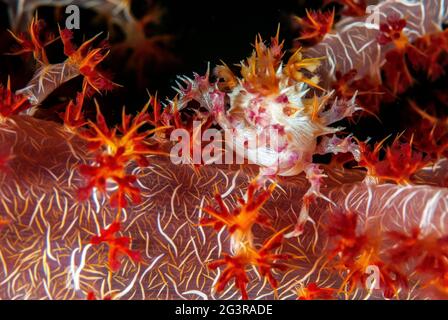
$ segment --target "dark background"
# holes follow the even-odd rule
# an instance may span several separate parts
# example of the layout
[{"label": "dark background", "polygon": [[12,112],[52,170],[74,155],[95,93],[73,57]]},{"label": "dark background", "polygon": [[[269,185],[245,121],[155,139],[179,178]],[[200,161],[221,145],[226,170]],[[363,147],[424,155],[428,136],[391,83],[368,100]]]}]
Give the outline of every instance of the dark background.
[{"label": "dark background", "polygon": [[[127,70],[126,63],[130,59],[116,56],[114,46],[123,40],[123,34],[118,30],[109,27],[105,19],[92,10],[81,9],[81,30],[75,31],[75,41],[77,45],[100,32],[109,31],[102,36],[109,36],[109,41],[112,45],[111,55],[101,65],[111,76],[114,81],[122,86],[100,96],[95,95],[108,122],[112,124],[121,120],[122,107],[126,106],[127,113],[137,113],[148,99],[146,88],[152,94],[157,92],[160,99],[173,98],[176,93],[173,89],[177,75],[191,76],[193,72],[204,74],[209,61],[212,68],[221,61],[238,71],[235,65],[250,55],[255,38],[258,33],[267,41],[275,34],[280,23],[280,36],[285,42],[286,56],[298,44],[293,40],[300,35],[292,17],[305,15],[305,9],[331,9],[334,5],[323,7],[321,0],[292,0],[272,1],[230,0],[226,1],[180,0],[133,0],[131,6],[134,17],[140,18],[155,6],[161,7],[164,13],[159,23],[146,25],[147,36],[168,35],[172,37],[165,49],[168,54],[162,54],[161,61],[149,59],[146,67],[136,70]],[[428,82],[426,76],[420,78],[416,77],[416,85],[391,102],[384,102],[377,117],[364,117],[341,123],[351,133],[362,140],[373,137],[372,141],[379,141],[389,135],[395,136],[405,131],[411,135],[420,120],[408,118],[416,112],[409,111],[406,101],[413,100],[423,107],[435,105],[437,110],[446,113],[446,103],[432,102],[435,92],[446,92],[447,76],[443,77],[436,82]],[[29,57],[4,55],[14,49],[15,43],[7,30],[9,26],[6,5],[0,0],[0,82],[5,85],[9,75],[14,90],[24,87],[31,78],[35,69],[34,60]],[[62,86],[48,97],[42,104],[38,117],[60,121],[59,113],[63,112],[69,100],[74,98],[81,87],[82,77],[78,77]],[[52,6],[38,8],[39,18],[45,20],[48,30],[57,33],[57,24],[64,25],[66,15]],[[48,52],[51,62],[64,61],[60,41],[48,47]],[[84,106],[87,118],[92,118],[96,115],[92,98]],[[341,8],[336,5],[336,12]]]},{"label": "dark background", "polygon": [[[174,97],[175,92],[171,87],[175,85],[176,75],[191,75],[194,71],[203,74],[206,70],[208,61],[212,67],[224,60],[230,67],[241,61],[251,54],[253,43],[257,34],[261,34],[264,40],[268,40],[275,35],[280,22],[281,38],[285,40],[285,48],[290,49],[298,33],[293,24],[293,15],[305,15],[305,8],[319,8],[322,1],[310,0],[261,1],[230,0],[226,1],[192,1],[181,0],[157,1],[133,0],[131,5],[134,16],[138,18],[157,4],[164,12],[160,24],[147,26],[149,36],[154,35],[167,34],[173,37],[167,49],[174,56],[175,60],[148,63],[144,70],[126,70],[124,66],[125,62],[122,58],[114,59],[114,53],[102,64],[107,71],[111,73],[113,80],[123,86],[96,98],[108,105],[107,117],[113,121],[119,118],[122,105],[126,105],[128,112],[136,112],[147,99],[146,88],[152,93],[158,92],[160,98]],[[33,63],[23,57],[2,55],[11,51],[15,44],[6,31],[9,27],[6,5],[0,0],[0,71],[0,79],[3,84],[10,75],[14,89],[18,89],[26,85],[34,70]],[[78,44],[102,31],[109,30],[106,23],[95,11],[81,9],[81,30],[76,30],[75,34]],[[49,108],[75,96],[80,84],[81,79],[76,79],[50,96],[42,108]],[[49,30],[57,32],[57,24],[64,25],[64,20],[59,19],[53,6],[38,8],[39,17],[45,20]],[[48,49],[50,53],[54,52],[54,62],[65,59],[60,55],[62,47],[55,45]],[[109,29],[111,44],[121,41],[119,31]],[[143,72],[144,80],[138,80],[136,72]],[[59,17],[65,18],[65,15],[59,13]]]}]

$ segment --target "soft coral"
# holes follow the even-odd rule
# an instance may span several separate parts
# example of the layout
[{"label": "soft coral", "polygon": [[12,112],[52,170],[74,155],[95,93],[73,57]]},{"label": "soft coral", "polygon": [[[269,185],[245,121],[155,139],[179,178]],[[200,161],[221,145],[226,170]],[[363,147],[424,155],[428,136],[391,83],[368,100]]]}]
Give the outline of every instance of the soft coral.
[{"label": "soft coral", "polygon": [[343,280],[342,288],[347,284],[349,293],[353,291],[359,285],[367,289],[367,283],[369,276],[368,269],[374,267],[378,272],[377,284],[386,298],[391,298],[396,295],[399,289],[407,287],[407,277],[396,267],[392,264],[388,263],[381,255],[381,239],[373,232],[368,232],[359,227],[358,220],[360,215],[355,212],[348,212],[337,208],[331,215],[325,229],[330,239],[332,246],[328,255],[328,259],[333,262],[335,268],[346,273]]},{"label": "soft coral", "polygon": [[269,226],[269,220],[266,216],[262,215],[260,211],[265,202],[267,201],[275,188],[275,184],[272,184],[268,189],[263,190],[256,194],[257,188],[256,182],[252,182],[249,186],[246,195],[246,199],[240,198],[237,200],[239,205],[230,212],[223,200],[221,195],[217,193],[215,195],[215,200],[219,206],[219,211],[211,206],[207,206],[202,209],[213,218],[202,218],[200,224],[204,226],[212,226],[216,231],[225,226],[232,235],[236,243],[248,241],[252,243],[252,229],[255,224],[260,224],[264,226]]},{"label": "soft coral", "polygon": [[361,159],[358,164],[362,167],[365,167],[368,171],[368,177],[371,177],[387,181],[393,181],[399,184],[405,184],[410,182],[411,176],[424,167],[429,164],[429,157],[420,152],[413,150],[412,141],[408,143],[402,143],[396,138],[390,147],[385,148],[385,155],[382,159],[380,155],[384,142],[376,143],[374,148],[365,143],[361,142],[359,144],[361,152]]},{"label": "soft coral", "polygon": [[93,245],[98,245],[104,242],[108,244],[109,248],[109,265],[112,271],[116,271],[120,268],[121,264],[119,258],[124,255],[128,256],[132,261],[136,262],[140,262],[141,258],[139,252],[129,249],[131,238],[127,237],[119,237],[114,234],[118,233],[121,229],[121,225],[119,222],[115,221],[106,229],[101,230],[100,235],[96,235],[92,237],[90,243]]},{"label": "soft coral", "polygon": [[438,237],[432,234],[424,234],[421,229],[417,227],[412,229],[409,233],[398,231],[392,231],[388,233],[389,240],[393,241],[394,245],[389,251],[390,260],[395,264],[400,265],[407,263],[413,263],[415,272],[426,278],[426,282],[437,286],[445,291],[448,291],[448,285],[447,281],[448,275],[448,236],[444,236]]},{"label": "soft coral", "polygon": [[0,85],[0,115],[5,118],[9,117],[13,115],[16,115],[30,108],[31,104],[26,96],[20,94],[16,94],[11,91],[11,86],[9,78],[8,82],[6,87]]},{"label": "soft coral", "polygon": [[297,40],[311,44],[315,44],[322,40],[325,35],[330,32],[331,28],[333,27],[335,11],[329,11],[324,13],[320,11],[308,11],[307,9],[305,18],[296,17],[296,20],[299,25],[301,30],[300,35]]},{"label": "soft coral", "polygon": [[260,275],[266,279],[274,290],[278,287],[278,283],[272,274],[272,270],[275,269],[283,271],[287,269],[287,264],[277,262],[277,260],[286,260],[291,258],[291,256],[287,254],[277,254],[270,252],[280,246],[283,238],[283,232],[286,230],[281,230],[268,239],[259,250],[249,246],[233,256],[224,253],[224,258],[212,262],[207,265],[211,269],[216,269],[221,266],[225,266],[224,270],[217,282],[216,287],[216,292],[222,292],[229,281],[233,278],[235,279],[235,286],[241,291],[243,300],[248,298],[246,287],[249,281],[246,271],[248,267],[253,266],[257,267],[260,273]]},{"label": "soft coral", "polygon": [[77,67],[79,71],[84,77],[84,86],[88,89],[87,93],[90,95],[92,89],[98,92],[111,90],[117,85],[109,79],[105,73],[99,70],[98,65],[106,58],[109,53],[106,43],[104,42],[97,48],[92,48],[93,41],[99,36],[96,36],[85,42],[78,48],[72,43],[73,33],[71,30],[65,29],[61,29],[59,33],[64,46],[64,53],[68,58],[68,63]]},{"label": "soft coral", "polygon": [[95,187],[105,194],[108,181],[116,183],[118,189],[111,195],[110,202],[113,207],[124,208],[127,204],[126,196],[129,196],[135,204],[140,202],[140,193],[138,188],[133,185],[138,178],[134,175],[127,174],[127,165],[133,161],[142,167],[149,165],[146,156],[150,154],[164,154],[157,144],[151,144],[146,140],[156,131],[165,129],[165,127],[161,127],[153,129],[142,129],[151,121],[147,109],[150,104],[146,104],[142,111],[132,118],[123,112],[121,125],[113,128],[109,128],[104,117],[101,112],[97,104],[97,119],[96,123],[90,121],[88,130],[83,131],[79,131],[80,136],[88,142],[88,149],[97,155],[94,164],[80,166],[80,171],[82,175],[86,176],[88,180],[87,185],[79,189],[79,198],[86,199]]}]

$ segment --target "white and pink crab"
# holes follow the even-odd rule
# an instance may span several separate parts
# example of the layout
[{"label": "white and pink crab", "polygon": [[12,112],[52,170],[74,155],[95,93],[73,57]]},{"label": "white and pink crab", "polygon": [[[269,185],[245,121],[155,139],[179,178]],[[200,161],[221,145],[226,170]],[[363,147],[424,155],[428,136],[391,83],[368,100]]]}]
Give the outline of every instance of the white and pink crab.
[{"label": "white and pink crab", "polygon": [[272,38],[270,46],[265,45],[259,36],[256,40],[254,53],[246,60],[241,63],[241,77],[237,77],[226,65],[216,67],[214,73],[219,81],[211,83],[208,70],[205,76],[194,75],[194,79],[179,77],[185,83],[184,87],[175,88],[179,94],[176,105],[179,110],[185,108],[190,101],[194,100],[207,110],[221,128],[233,132],[233,139],[225,141],[237,154],[260,166],[259,182],[263,183],[268,178],[279,176],[292,176],[304,172],[311,185],[304,196],[302,209],[296,227],[288,236],[300,236],[306,221],[310,220],[308,212],[310,202],[317,197],[324,197],[320,192],[320,187],[325,176],[319,165],[313,162],[313,155],[330,153],[351,152],[357,160],[360,152],[351,136],[340,138],[335,135],[343,127],[333,127],[329,125],[350,116],[359,109],[355,104],[353,99],[349,101],[343,101],[332,98],[332,92],[327,92],[318,85],[319,78],[315,73],[320,64],[321,58],[303,58],[301,51],[297,50],[288,60],[285,65],[282,61],[284,53],[277,33],[276,37]]}]

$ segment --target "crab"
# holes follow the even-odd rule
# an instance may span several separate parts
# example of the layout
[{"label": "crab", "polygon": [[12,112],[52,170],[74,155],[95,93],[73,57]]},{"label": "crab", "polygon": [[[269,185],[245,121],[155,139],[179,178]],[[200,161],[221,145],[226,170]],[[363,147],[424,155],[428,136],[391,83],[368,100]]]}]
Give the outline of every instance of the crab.
[{"label": "crab", "polygon": [[318,164],[313,163],[313,155],[331,153],[335,154],[351,152],[356,160],[359,160],[359,148],[351,135],[341,138],[336,135],[344,127],[334,127],[330,125],[348,117],[361,108],[355,104],[355,96],[349,100],[334,98],[333,92],[327,91],[319,86],[319,78],[316,73],[323,58],[304,58],[300,49],[293,53],[286,63],[282,61],[285,54],[278,32],[271,40],[270,46],[266,45],[260,36],[256,37],[254,53],[245,61],[241,62],[241,76],[236,76],[226,64],[219,66],[213,71],[218,81],[211,82],[209,69],[203,77],[195,73],[193,80],[187,77],[178,77],[185,84],[176,89],[179,93],[176,106],[180,110],[187,107],[190,101],[195,101],[208,111],[210,116],[226,133],[231,132],[231,139],[226,139],[226,145],[237,154],[260,167],[260,171],[257,181],[261,187],[267,180],[282,176],[293,176],[304,172],[310,182],[310,186],[303,199],[303,207],[298,218],[297,227],[285,237],[299,236],[302,232],[305,222],[311,219],[308,213],[310,203],[318,197],[326,198],[319,190],[326,176]]}]

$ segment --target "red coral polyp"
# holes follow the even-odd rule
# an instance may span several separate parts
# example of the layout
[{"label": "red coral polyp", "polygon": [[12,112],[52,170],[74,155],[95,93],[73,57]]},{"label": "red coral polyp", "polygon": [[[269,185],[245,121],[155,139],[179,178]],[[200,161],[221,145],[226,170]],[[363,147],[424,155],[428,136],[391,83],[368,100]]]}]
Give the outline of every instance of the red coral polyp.
[{"label": "red coral polyp", "polygon": [[309,283],[307,286],[302,288],[298,289],[298,296],[297,300],[331,300],[335,298],[336,290],[332,288],[324,288],[320,287],[315,283]]},{"label": "red coral polyp", "polygon": [[382,142],[375,144],[375,147],[373,148],[365,143],[360,142],[361,158],[359,165],[366,168],[368,171],[368,176],[387,181],[392,181],[398,184],[406,184],[410,182],[412,176],[419,170],[425,167],[429,162],[429,157],[420,152],[413,150],[412,143],[403,143],[396,139],[395,139],[391,146],[386,148],[384,157],[381,157],[380,152],[382,148]]},{"label": "red coral polyp", "polygon": [[49,62],[46,54],[45,47],[57,39],[53,34],[44,32],[45,27],[45,23],[43,20],[39,20],[36,15],[36,18],[33,18],[30,24],[29,29],[27,34],[23,34],[15,35],[13,32],[9,31],[15,41],[19,44],[20,48],[11,54],[14,55],[19,55],[23,54],[32,53],[35,60],[42,64],[48,64]]},{"label": "red coral polyp", "polygon": [[131,199],[132,203],[141,203],[141,198],[140,191],[137,187],[133,185],[136,181],[136,176],[126,174],[124,166],[119,156],[113,156],[98,154],[95,163],[92,165],[81,165],[79,168],[80,173],[87,178],[87,185],[78,189],[78,195],[80,200],[86,200],[90,195],[93,189],[95,188],[102,193],[107,193],[106,187],[108,182],[114,183],[116,187],[116,191],[113,192],[110,197],[110,203],[112,207],[123,208],[127,206],[127,196]]},{"label": "red coral polyp", "polygon": [[276,254],[271,252],[279,247],[283,239],[283,234],[285,230],[281,230],[268,239],[259,250],[251,247],[245,248],[234,256],[223,254],[224,258],[212,262],[207,265],[211,269],[216,269],[221,266],[225,266],[224,270],[220,276],[216,284],[215,289],[218,293],[223,291],[230,280],[234,279],[236,288],[241,292],[243,299],[248,299],[247,289],[246,288],[249,281],[247,274],[247,269],[252,266],[257,267],[261,276],[265,278],[274,290],[277,288],[278,284],[272,273],[273,269],[285,271],[289,266],[276,261],[292,259],[289,254]]},{"label": "red coral polyp", "polygon": [[398,15],[392,14],[387,17],[387,23],[380,23],[380,31],[377,37],[378,43],[381,45],[385,45],[392,42],[398,47],[402,47],[407,44],[407,40],[406,36],[402,32],[405,27],[407,23],[405,19],[401,19]]},{"label": "red coral polyp", "polygon": [[225,266],[225,268],[217,282],[215,289],[218,293],[223,291],[230,280],[234,278],[235,283],[235,287],[240,291],[242,295],[242,299],[247,300],[248,298],[246,287],[249,281],[245,270],[246,266],[246,262],[245,257],[240,256],[234,257],[230,256],[226,254],[223,254],[224,258],[219,260],[217,260],[208,264],[208,268],[213,270],[218,268],[221,266]]},{"label": "red coral polyp", "polygon": [[87,124],[87,122],[84,117],[83,110],[83,105],[85,97],[85,93],[78,93],[75,102],[70,101],[66,108],[65,112],[63,116],[64,125],[69,129],[76,132],[76,129],[80,128]]},{"label": "red coral polyp", "polygon": [[8,79],[8,83],[6,87],[0,85],[0,115],[5,118],[15,115],[19,114],[21,112],[25,111],[31,107],[31,104],[26,96],[20,94],[16,94],[11,91],[10,81]]},{"label": "red coral polyp", "polygon": [[87,90],[87,94],[90,95],[92,89],[99,93],[102,91],[108,91],[113,89],[116,85],[105,74],[105,73],[98,70],[98,66],[107,56],[109,52],[105,42],[101,44],[99,48],[92,48],[92,44],[98,35],[85,42],[77,49],[72,42],[73,34],[72,30],[64,29],[60,31],[60,36],[64,46],[64,54],[69,58],[69,62],[77,67],[82,75],[84,76],[84,86]]},{"label": "red coral polyp", "polygon": [[109,266],[112,271],[118,271],[121,265],[120,259],[122,256],[126,256],[136,263],[141,262],[141,257],[139,252],[130,249],[131,237],[117,237],[115,234],[121,231],[121,224],[115,220],[107,229],[101,229],[100,235],[92,236],[90,243],[93,245],[98,245],[102,243],[106,243],[109,247]]},{"label": "red coral polyp", "polygon": [[334,246],[328,258],[332,259],[339,254],[342,260],[350,262],[357,256],[358,256],[367,243],[367,237],[364,235],[358,235],[357,227],[358,225],[358,213],[354,212],[346,212],[342,210],[334,210],[330,216],[328,225],[326,227],[326,231],[329,237],[338,240],[333,242]]},{"label": "red coral polyp", "polygon": [[426,283],[430,284],[434,284],[446,291],[448,290],[448,283],[445,281],[448,274],[448,236],[438,237],[432,234],[424,235],[420,228],[413,228],[410,233],[395,231],[388,232],[388,238],[394,242],[394,246],[389,250],[389,255],[392,262],[398,265],[402,265],[408,263],[412,263],[414,270],[426,279]]},{"label": "red coral polyp", "polygon": [[332,245],[329,250],[328,259],[332,262],[335,269],[342,271],[344,279],[341,289],[342,291],[347,285],[348,293],[352,292],[355,288],[360,287],[371,290],[366,282],[370,279],[369,268],[376,267],[378,284],[385,298],[391,298],[397,295],[400,288],[407,288],[408,283],[408,279],[398,268],[384,260],[381,256],[381,241],[375,233],[370,233],[363,230],[358,230],[358,214],[354,212],[347,212],[339,209],[332,213],[325,229]]},{"label": "red coral polyp", "polygon": [[411,63],[414,70],[425,73],[430,80],[434,81],[438,79],[446,73],[446,68],[448,65],[448,29],[434,34],[426,35],[418,39],[407,49],[407,55]]},{"label": "red coral polyp", "polygon": [[110,203],[112,207],[122,208],[127,205],[127,198],[130,198],[133,203],[140,203],[141,199],[140,192],[138,188],[134,186],[138,177],[127,173],[127,167],[134,160],[141,168],[150,164],[146,158],[148,154],[158,155],[165,155],[157,144],[150,143],[147,138],[155,132],[166,129],[166,127],[160,127],[153,129],[139,130],[150,121],[150,117],[147,111],[149,103],[135,117],[127,116],[123,110],[121,125],[113,128],[109,128],[104,117],[101,112],[97,104],[97,116],[96,123],[90,121],[87,130],[79,131],[79,135],[88,142],[88,149],[97,155],[93,164],[80,166],[80,173],[87,178],[87,185],[78,190],[79,199],[86,199],[91,193],[94,188],[98,189],[101,193],[106,193],[107,182],[111,182],[115,184],[117,189],[110,197]]},{"label": "red coral polyp", "polygon": [[333,26],[335,11],[329,11],[324,13],[319,11],[306,10],[306,17],[303,18],[297,17],[296,20],[301,28],[300,35],[297,40],[311,44],[315,44],[322,40],[325,35],[330,32]]},{"label": "red coral polyp", "polygon": [[[98,300],[94,292],[93,291],[90,291],[87,293],[86,300]],[[112,300],[112,297],[108,295],[107,295],[101,300]]]},{"label": "red coral polyp", "polygon": [[168,128],[166,126],[153,129],[148,129],[139,131],[142,127],[149,123],[150,117],[147,111],[149,105],[147,103],[142,110],[133,118],[125,113],[123,108],[122,121],[120,126],[109,128],[103,115],[97,104],[97,116],[96,123],[90,121],[88,130],[80,132],[81,137],[87,140],[89,150],[93,152],[105,152],[110,155],[115,155],[120,153],[120,158],[125,162],[134,160],[143,166],[148,166],[147,160],[143,157],[150,154],[164,154],[157,144],[151,144],[147,138],[153,135],[155,132],[164,130]]},{"label": "red coral polyp", "polygon": [[255,182],[252,182],[249,186],[246,195],[246,199],[240,198],[238,200],[238,206],[230,212],[219,193],[215,193],[215,201],[218,203],[219,209],[209,206],[204,207],[203,210],[211,216],[211,218],[205,218],[201,219],[200,224],[204,226],[210,226],[217,230],[221,229],[225,225],[229,232],[233,233],[237,231],[243,235],[251,233],[252,228],[254,224],[260,224],[264,226],[269,226],[269,219],[261,214],[260,211],[265,202],[269,199],[276,184],[272,184],[268,189],[263,190],[256,194],[257,187]]},{"label": "red coral polyp", "polygon": [[257,253],[255,261],[260,273],[260,275],[266,278],[271,286],[275,290],[278,286],[278,281],[273,277],[272,270],[286,271],[288,268],[287,264],[276,262],[280,260],[286,261],[292,258],[292,256],[288,254],[280,254],[272,253],[272,251],[280,247],[282,243],[283,239],[283,235],[285,228],[272,236],[265,242],[261,248]]}]

